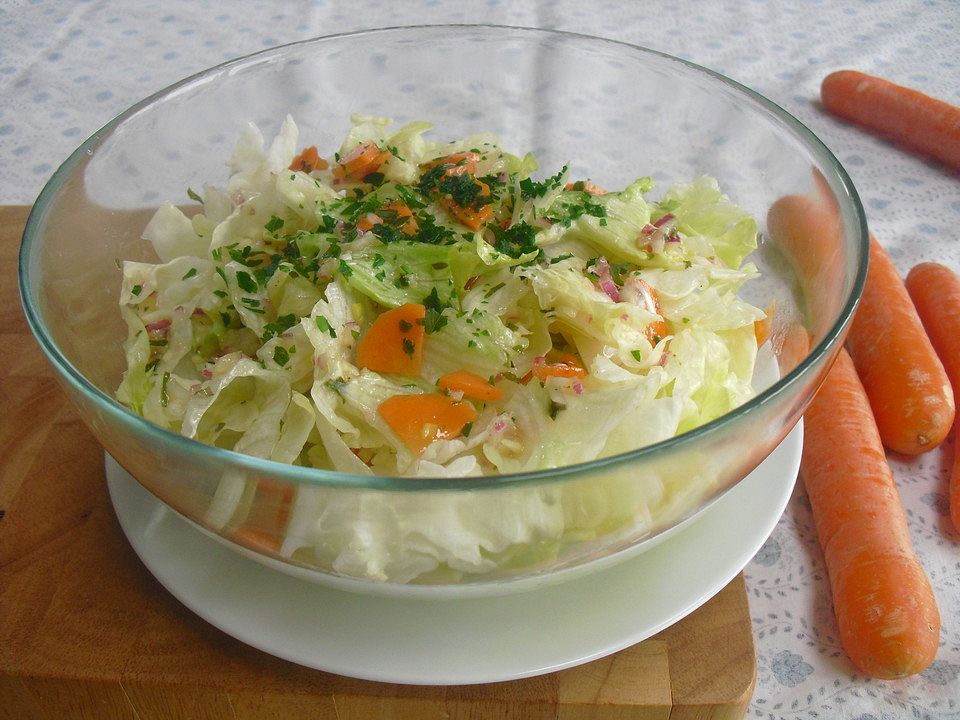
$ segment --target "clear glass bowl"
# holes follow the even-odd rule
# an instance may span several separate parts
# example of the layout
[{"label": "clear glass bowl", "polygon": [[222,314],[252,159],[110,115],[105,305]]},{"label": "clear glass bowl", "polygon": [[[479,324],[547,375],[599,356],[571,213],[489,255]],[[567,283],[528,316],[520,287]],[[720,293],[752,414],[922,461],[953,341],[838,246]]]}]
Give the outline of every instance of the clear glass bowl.
[{"label": "clear glass bowl", "polygon": [[[864,213],[850,180],[836,159],[810,131],[779,107],[741,85],[696,65],[639,47],[567,33],[488,26],[436,26],[378,30],[311,40],[261,52],[205,71],[134,105],[82,144],[42,190],[27,224],[19,258],[21,291],[28,321],[67,393],[107,452],[162,501],[229,545],[268,563],[312,579],[367,591],[397,591],[443,596],[509,591],[574,574],[641,551],[752,471],[793,428],[835,357],[861,291],[866,271],[867,241]],[[124,326],[118,308],[121,259],[156,260],[140,233],[159,202],[185,200],[185,188],[226,184],[228,154],[246,121],[255,121],[269,138],[288,112],[296,118],[303,138],[324,149],[337,148],[353,113],[432,121],[441,140],[492,129],[513,152],[533,151],[546,170],[570,163],[572,174],[614,189],[649,173],[660,190],[703,174],[715,177],[734,202],[753,214],[764,228],[759,249],[751,258],[764,274],[747,298],[758,305],[777,304],[772,343],[782,377],[736,411],[674,439],[594,462],[533,473],[451,480],[363,477],[273,463],[207,446],[156,427],[112,399],[124,368]],[[788,195],[810,208],[810,216],[783,222],[775,204]],[[808,330],[811,350],[797,352],[797,324]]]}]

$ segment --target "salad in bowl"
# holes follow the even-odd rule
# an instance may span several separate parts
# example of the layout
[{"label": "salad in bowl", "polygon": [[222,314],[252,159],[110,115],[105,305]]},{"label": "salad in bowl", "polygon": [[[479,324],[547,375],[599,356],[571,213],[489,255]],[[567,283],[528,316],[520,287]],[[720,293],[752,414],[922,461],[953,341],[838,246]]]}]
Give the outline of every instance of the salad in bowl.
[{"label": "salad in bowl", "polygon": [[[158,262],[124,261],[120,309],[127,326],[126,369],[116,395],[124,405],[157,425],[203,443],[273,461],[361,476],[459,478],[549,470],[613,456],[677,436],[728,413],[778,378],[768,341],[771,313],[746,302],[739,291],[759,275],[747,258],[757,246],[758,223],[726,197],[714,179],[702,176],[669,188],[655,201],[650,176],[609,191],[560,167],[541,173],[534,155],[512,154],[489,132],[450,141],[431,140],[429,122],[412,122],[396,128],[386,119],[356,116],[342,145],[329,155],[303,143],[290,116],[268,146],[256,125],[248,125],[232,154],[227,186],[187,190],[194,203],[185,208],[163,203],[143,231]],[[501,493],[434,493],[427,498],[399,493],[287,485],[228,472],[219,480],[203,524],[255,550],[350,577],[387,582],[444,582],[555,558],[569,544],[620,530],[626,533],[710,488],[709,463],[705,457],[677,479],[621,473],[557,486],[517,487]]]}]

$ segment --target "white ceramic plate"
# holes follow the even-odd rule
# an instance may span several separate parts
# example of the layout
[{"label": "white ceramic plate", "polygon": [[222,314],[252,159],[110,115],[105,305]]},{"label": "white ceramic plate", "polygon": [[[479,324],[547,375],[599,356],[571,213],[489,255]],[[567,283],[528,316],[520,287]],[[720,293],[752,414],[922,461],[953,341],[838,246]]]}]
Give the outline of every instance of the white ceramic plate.
[{"label": "white ceramic plate", "polygon": [[445,685],[496,682],[543,674],[597,659],[644,640],[692,612],[724,587],[748,562],[771,533],[788,501],[798,472],[802,439],[800,424],[756,470],[676,534],[643,553],[608,568],[555,585],[504,596],[438,601],[356,594],[321,585],[266,567],[214,541],[151,495],[108,456],[106,466],[110,494],[124,533],[146,566],[170,592],[195,613],[228,634],[256,648],[298,664],[351,677],[395,683]]}]

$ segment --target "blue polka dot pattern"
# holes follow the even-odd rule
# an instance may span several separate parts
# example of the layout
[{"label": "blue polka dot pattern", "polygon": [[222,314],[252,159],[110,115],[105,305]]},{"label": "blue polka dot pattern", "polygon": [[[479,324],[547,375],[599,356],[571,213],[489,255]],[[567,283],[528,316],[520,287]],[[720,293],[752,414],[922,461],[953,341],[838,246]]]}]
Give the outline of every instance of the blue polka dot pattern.
[{"label": "blue polka dot pattern", "polygon": [[[825,114],[818,98],[819,81],[831,70],[852,66],[960,104],[960,2],[949,0],[836,3],[831,0],[753,0],[692,4],[671,0],[628,3],[613,1],[554,0],[520,3],[492,0],[470,4],[424,0],[390,4],[382,0],[352,0],[349,6],[328,0],[303,3],[292,0],[257,0],[216,8],[186,0],[157,3],[34,0],[0,5],[0,98],[0,203],[31,203],[55,169],[80,142],[129,105],[177,80],[228,59],[304,38],[386,25],[458,22],[548,27],[614,38],[676,55],[724,73],[770,98],[806,124],[837,156],[858,188],[873,230],[904,274],[916,262],[935,259],[960,271],[960,186],[956,174]],[[945,622],[938,661],[920,676],[896,683],[865,682],[841,655],[808,500],[800,486],[773,535],[746,569],[757,648],[757,686],[748,716],[767,720],[821,718],[960,717],[960,575],[960,558],[955,537],[944,534],[945,476],[952,447],[912,461],[892,460],[917,549],[934,583]],[[312,87],[296,98],[294,113],[319,101],[321,90]],[[197,141],[227,152],[234,137],[218,133]],[[500,130],[499,120],[476,109],[471,116],[482,129]],[[602,85],[583,90],[614,103],[620,88]],[[673,168],[646,168],[658,183],[668,181]],[[414,94],[425,79],[412,76],[400,91]],[[534,120],[547,124],[560,118],[545,108]],[[148,205],[165,199],[148,190],[138,200]],[[375,67],[386,60],[371,47],[368,61]],[[572,166],[575,176],[592,174],[582,163]],[[621,132],[625,123],[612,119],[608,130]],[[248,118],[271,124],[276,118]]]}]

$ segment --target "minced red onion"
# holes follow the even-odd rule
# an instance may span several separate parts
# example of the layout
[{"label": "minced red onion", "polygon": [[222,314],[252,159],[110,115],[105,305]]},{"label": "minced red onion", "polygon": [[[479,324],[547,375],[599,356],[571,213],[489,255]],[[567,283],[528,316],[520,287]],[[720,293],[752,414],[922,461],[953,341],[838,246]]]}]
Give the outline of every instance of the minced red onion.
[{"label": "minced red onion", "polygon": [[149,331],[155,331],[164,330],[170,327],[171,323],[171,319],[163,319],[146,325],[146,329]]},{"label": "minced red onion", "polygon": [[603,292],[614,302],[620,302],[620,293],[618,288],[613,280],[609,264],[607,260],[601,256],[595,261],[594,266],[599,276],[598,284]]},{"label": "minced red onion", "polygon": [[653,227],[659,228],[669,221],[674,219],[674,215],[670,213],[667,213],[653,223]]}]

